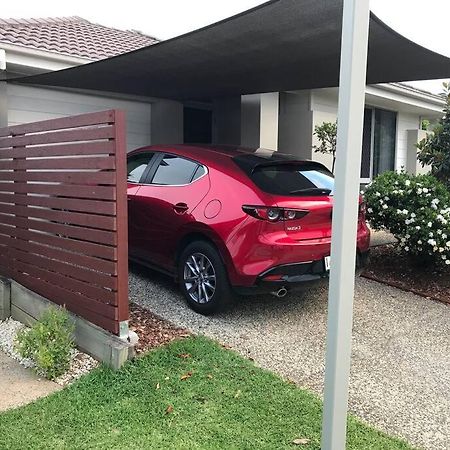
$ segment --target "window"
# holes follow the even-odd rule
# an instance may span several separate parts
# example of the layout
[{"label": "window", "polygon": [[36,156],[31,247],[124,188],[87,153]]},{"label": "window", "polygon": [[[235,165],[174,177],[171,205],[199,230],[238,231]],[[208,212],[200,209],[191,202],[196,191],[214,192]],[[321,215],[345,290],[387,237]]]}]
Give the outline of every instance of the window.
[{"label": "window", "polygon": [[199,165],[196,170],[192,179],[192,181],[194,181],[200,178],[204,175],[206,174],[206,170],[204,166],[201,166]]},{"label": "window", "polygon": [[129,158],[127,162],[127,181],[134,183],[139,183],[140,180],[144,172],[153,156],[153,153],[143,153],[141,154],[135,155]]},{"label": "window", "polygon": [[198,168],[198,164],[192,161],[173,155],[165,155],[158,167],[152,180],[152,184],[167,185],[182,185],[189,184],[192,180],[194,176],[194,172],[196,172]]},{"label": "window", "polygon": [[391,111],[375,109],[374,120],[374,131],[373,154],[373,176],[375,176],[386,171],[392,171],[395,167],[395,150],[396,146],[395,142],[396,138],[396,113]]},{"label": "window", "polygon": [[328,190],[332,193],[334,186],[334,180],[332,174],[324,167],[318,164],[306,163],[308,164],[279,164],[271,166],[264,166],[256,167],[251,176],[256,185],[265,192],[277,195],[302,195],[302,190],[305,194],[312,195],[316,191],[318,195],[321,195],[320,190]]}]

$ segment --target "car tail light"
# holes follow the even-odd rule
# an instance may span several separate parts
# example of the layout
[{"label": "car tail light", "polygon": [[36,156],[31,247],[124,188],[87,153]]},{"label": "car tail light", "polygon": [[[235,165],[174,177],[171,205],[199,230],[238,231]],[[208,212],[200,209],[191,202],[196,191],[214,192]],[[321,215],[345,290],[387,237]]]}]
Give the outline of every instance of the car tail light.
[{"label": "car tail light", "polygon": [[358,219],[361,221],[365,221],[366,215],[366,206],[365,202],[361,202],[359,205],[358,215]]},{"label": "car tail light", "polygon": [[268,207],[264,206],[244,205],[242,208],[244,212],[256,218],[261,220],[265,220],[270,222],[274,222],[299,219],[307,215],[310,212],[306,210],[292,209],[288,208]]}]

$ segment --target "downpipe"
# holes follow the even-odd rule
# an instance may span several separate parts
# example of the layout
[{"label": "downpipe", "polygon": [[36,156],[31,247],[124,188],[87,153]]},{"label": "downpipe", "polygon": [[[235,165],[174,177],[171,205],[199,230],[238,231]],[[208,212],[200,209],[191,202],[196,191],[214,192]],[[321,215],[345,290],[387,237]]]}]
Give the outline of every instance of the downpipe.
[{"label": "downpipe", "polygon": [[286,288],[284,287],[281,288],[275,291],[273,291],[270,293],[276,297],[281,298],[282,298],[286,296],[288,292]]}]

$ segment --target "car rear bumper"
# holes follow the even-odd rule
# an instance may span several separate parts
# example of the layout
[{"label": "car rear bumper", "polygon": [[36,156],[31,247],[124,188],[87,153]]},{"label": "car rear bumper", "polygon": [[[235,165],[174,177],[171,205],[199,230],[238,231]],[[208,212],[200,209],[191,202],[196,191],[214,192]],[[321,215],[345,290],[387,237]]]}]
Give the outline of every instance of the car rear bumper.
[{"label": "car rear bumper", "polygon": [[[265,271],[258,276],[254,285],[250,286],[237,286],[233,288],[240,294],[246,295],[267,293],[275,291],[281,288],[287,289],[288,291],[303,287],[307,284],[317,284],[324,280],[327,280],[330,272],[325,270],[325,265],[324,258],[320,260],[296,263],[284,264],[273,267]],[[363,269],[367,263],[369,255],[369,250],[362,252],[358,252],[356,260],[356,269]]]}]

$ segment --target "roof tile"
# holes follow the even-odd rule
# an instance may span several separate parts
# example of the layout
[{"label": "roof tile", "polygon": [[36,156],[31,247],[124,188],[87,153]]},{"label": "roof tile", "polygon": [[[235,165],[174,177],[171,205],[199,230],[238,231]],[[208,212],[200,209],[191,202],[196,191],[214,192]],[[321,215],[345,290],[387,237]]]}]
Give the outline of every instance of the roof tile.
[{"label": "roof tile", "polygon": [[120,30],[93,23],[79,17],[57,17],[53,18],[11,19],[0,19],[0,42],[16,45],[24,46],[51,52],[94,60],[102,59],[135,50],[159,42],[157,39],[137,32]]}]

